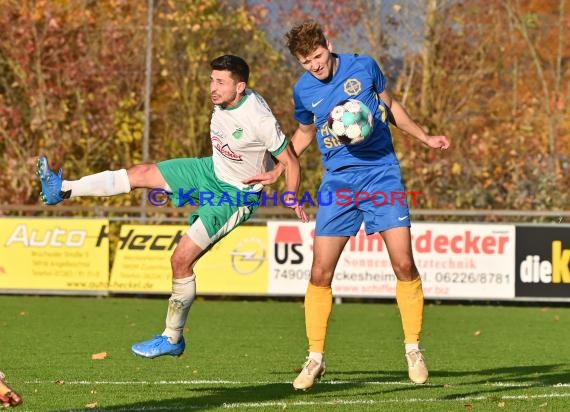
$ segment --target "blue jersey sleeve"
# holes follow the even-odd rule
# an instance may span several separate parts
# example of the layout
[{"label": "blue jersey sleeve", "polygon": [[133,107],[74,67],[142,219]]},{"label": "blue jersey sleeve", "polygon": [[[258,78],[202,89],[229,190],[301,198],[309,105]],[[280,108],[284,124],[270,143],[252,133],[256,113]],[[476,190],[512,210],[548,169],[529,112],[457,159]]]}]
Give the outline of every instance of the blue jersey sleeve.
[{"label": "blue jersey sleeve", "polygon": [[307,125],[314,123],[314,115],[312,111],[307,110],[302,102],[298,92],[297,87],[295,87],[293,91],[294,108],[295,108],[294,116],[297,121],[302,124]]},{"label": "blue jersey sleeve", "polygon": [[385,77],[377,63],[374,59],[369,56],[364,56],[366,57],[364,63],[365,66],[370,73],[372,77],[373,85],[374,88],[377,93],[381,93],[385,90],[387,81]]}]

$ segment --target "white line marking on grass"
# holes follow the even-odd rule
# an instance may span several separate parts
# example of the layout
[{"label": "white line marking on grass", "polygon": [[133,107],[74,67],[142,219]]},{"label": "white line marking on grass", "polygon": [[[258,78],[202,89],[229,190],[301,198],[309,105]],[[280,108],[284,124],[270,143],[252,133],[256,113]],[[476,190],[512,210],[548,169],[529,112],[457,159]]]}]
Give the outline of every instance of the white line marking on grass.
[{"label": "white line marking on grass", "polygon": [[[291,381],[284,381],[280,382],[272,381],[254,381],[250,382],[226,380],[171,380],[149,381],[88,381],[84,380],[78,381],[67,381],[63,380],[61,384],[74,385],[226,385],[230,386],[235,385],[256,385],[279,384],[291,384]],[[412,383],[407,381],[360,381],[356,380],[352,381],[326,380],[320,381],[319,385],[367,385],[390,386],[416,386]],[[491,383],[473,384],[470,385],[476,385],[498,387],[514,387],[537,388],[565,388],[570,387],[570,383],[558,383],[549,385],[537,383],[497,382],[489,382]],[[57,383],[55,382],[37,380],[35,381],[27,381],[26,384],[36,384]],[[428,383],[423,385],[423,387],[440,386]]]},{"label": "white line marking on grass", "polygon": [[[359,400],[354,400],[338,399],[327,401],[300,401],[282,402],[278,401],[256,402],[233,403],[213,404],[189,405],[185,403],[180,405],[150,406],[133,406],[132,408],[126,407],[112,410],[119,411],[140,411],[181,410],[198,409],[217,408],[221,407],[225,409],[258,408],[279,407],[284,409],[288,407],[308,407],[324,405],[338,406],[361,405],[375,405],[401,403],[413,404],[420,403],[442,403],[465,402],[488,400],[490,396],[477,396],[473,397],[443,398],[395,398],[380,400],[363,399]],[[563,398],[570,397],[569,393],[550,393],[552,394],[499,396],[493,399],[500,400],[526,400],[552,398]]]},{"label": "white line marking on grass", "polygon": [[[478,396],[476,397],[440,398],[395,398],[380,400],[350,400],[310,401],[274,402],[238,403],[224,403],[222,406],[227,409],[252,408],[277,407],[285,408],[289,406],[306,406],[329,405],[372,405],[394,403],[423,403],[427,402],[436,403],[463,402],[489,399],[489,396]],[[550,393],[552,394],[499,396],[495,399],[506,400],[526,400],[546,398],[563,398],[570,397],[570,393]]]},{"label": "white line marking on grass", "polygon": [[[60,384],[73,385],[180,385],[226,385],[230,386],[235,385],[256,385],[279,384],[292,384],[292,381],[284,381],[280,382],[272,381],[254,381],[250,382],[223,380],[178,380],[168,381],[164,380],[158,381],[88,381],[84,380],[78,381],[69,381],[61,380]],[[362,385],[381,385],[392,386],[396,385],[407,386],[415,386],[410,382],[389,381],[387,382],[361,381],[341,381],[329,380],[320,382],[321,385],[353,385],[357,384]],[[48,381],[34,380],[36,381],[26,381],[27,384],[36,384],[59,383],[59,381],[52,382]],[[428,383],[421,386],[431,386]]]},{"label": "white line marking on grass", "polygon": [[252,408],[277,407],[285,408],[289,406],[300,406],[333,405],[373,405],[381,402],[373,400],[334,400],[330,401],[310,401],[274,402],[269,401],[267,402],[238,403],[225,403],[221,406],[226,409]]},{"label": "white line marking on grass", "polygon": [[[570,398],[570,392],[562,393],[551,392],[553,393],[536,394],[504,395],[493,396],[488,395],[457,397],[396,398],[378,399],[356,399],[352,400],[340,399],[311,401],[293,400],[287,402],[279,401],[232,403],[205,405],[176,405],[170,404],[166,406],[144,406],[124,407],[116,411],[151,411],[201,409],[212,407],[230,409],[279,407],[284,408],[289,406],[308,407],[323,405],[339,406],[362,405],[375,405],[405,403],[409,404],[432,403],[440,403],[447,404],[457,402],[485,401],[490,399],[499,400],[526,400],[541,399]],[[191,380],[129,381],[62,381],[61,384],[68,385],[252,385],[275,384],[291,384],[291,382],[260,381],[250,382],[223,380]],[[490,386],[538,388],[570,388],[570,383],[561,383],[550,385],[525,383],[499,382],[478,384],[481,386]],[[390,381],[386,382],[372,381],[355,381],[351,382],[341,381],[321,381],[319,385],[327,384],[332,385],[352,384],[371,385],[399,385],[412,386],[409,382]],[[28,384],[57,384],[56,381],[27,381]]]},{"label": "white line marking on grass", "polygon": [[[181,384],[200,385],[205,384],[228,385],[256,384],[273,383],[271,382],[252,382],[250,383],[237,381],[219,380],[190,380],[164,381],[69,381],[61,380],[61,384],[70,385],[174,385]],[[36,384],[59,383],[59,381],[45,381],[37,380],[35,381],[27,381],[26,384]]]},{"label": "white line marking on grass", "polygon": [[[408,381],[360,381],[356,380],[352,381],[343,381],[328,380],[324,381],[320,381],[320,384],[339,385],[355,384],[370,385],[384,385],[388,386],[397,385],[414,386],[414,384]],[[427,386],[431,385],[428,382],[426,385]]]},{"label": "white line marking on grass", "polygon": [[494,382],[490,383],[487,383],[483,385],[486,386],[509,387],[532,387],[530,388],[539,387],[570,387],[570,383],[558,383],[550,385],[530,383],[503,382]]},{"label": "white line marking on grass", "polygon": [[[136,411],[185,410],[215,408],[221,407],[225,409],[258,408],[279,407],[284,409],[288,407],[308,407],[324,405],[339,406],[362,405],[375,405],[401,403],[415,404],[416,403],[440,403],[467,402],[485,400],[489,399],[489,396],[476,396],[474,397],[442,398],[395,398],[380,400],[372,400],[368,399],[356,400],[348,400],[342,399],[326,401],[300,401],[282,402],[278,401],[256,402],[233,403],[213,404],[189,405],[185,403],[180,405],[173,405],[171,404],[163,406],[126,407],[112,410],[119,411]],[[530,395],[523,395],[501,396],[493,398],[499,400],[526,400],[550,398],[563,398],[570,397],[569,393],[550,393],[552,394]]]},{"label": "white line marking on grass", "polygon": [[[164,410],[168,411],[183,410],[196,409],[196,410],[204,408],[204,405],[186,405],[174,406],[170,404],[166,406],[152,406],[136,407],[128,408],[130,407],[118,408],[111,409],[116,412],[127,411],[159,411]],[[82,412],[85,409],[81,409]]]}]

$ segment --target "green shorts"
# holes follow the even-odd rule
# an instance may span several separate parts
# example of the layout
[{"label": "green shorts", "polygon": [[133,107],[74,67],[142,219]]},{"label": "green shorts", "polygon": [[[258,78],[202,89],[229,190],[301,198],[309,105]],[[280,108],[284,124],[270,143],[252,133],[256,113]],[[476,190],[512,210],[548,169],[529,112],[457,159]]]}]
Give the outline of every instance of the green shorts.
[{"label": "green shorts", "polygon": [[195,205],[200,207],[189,216],[189,224],[191,225],[199,218],[205,227],[208,235],[213,244],[249,218],[259,206],[259,193],[244,192],[231,185],[220,180],[216,177],[211,156],[201,158],[180,158],[168,160],[157,163],[157,167],[172,191],[171,200],[175,206]]}]

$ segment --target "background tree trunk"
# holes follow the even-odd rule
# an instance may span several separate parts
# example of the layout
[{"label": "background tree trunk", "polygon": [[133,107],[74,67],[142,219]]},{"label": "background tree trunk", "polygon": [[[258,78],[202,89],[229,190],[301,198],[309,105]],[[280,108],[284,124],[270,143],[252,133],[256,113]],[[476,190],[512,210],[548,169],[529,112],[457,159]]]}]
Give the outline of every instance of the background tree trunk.
[{"label": "background tree trunk", "polygon": [[431,86],[433,79],[432,70],[433,72],[435,57],[437,40],[435,35],[436,31],[436,26],[437,8],[438,4],[437,0],[428,0],[426,6],[425,31],[425,37],[422,52],[422,72],[420,106],[420,113],[423,118],[427,118],[432,113],[432,90]]}]

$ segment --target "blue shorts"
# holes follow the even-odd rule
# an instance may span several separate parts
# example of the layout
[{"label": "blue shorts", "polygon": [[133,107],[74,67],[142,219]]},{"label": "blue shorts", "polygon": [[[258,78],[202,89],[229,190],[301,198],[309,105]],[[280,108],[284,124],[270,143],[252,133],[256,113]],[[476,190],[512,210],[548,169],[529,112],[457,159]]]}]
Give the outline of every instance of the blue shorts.
[{"label": "blue shorts", "polygon": [[366,234],[371,234],[393,228],[410,226],[410,218],[405,189],[401,176],[399,164],[392,164],[384,166],[352,166],[337,171],[325,173],[319,190],[320,204],[316,218],[315,236],[354,236],[358,231],[364,221]]}]

